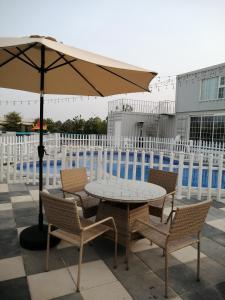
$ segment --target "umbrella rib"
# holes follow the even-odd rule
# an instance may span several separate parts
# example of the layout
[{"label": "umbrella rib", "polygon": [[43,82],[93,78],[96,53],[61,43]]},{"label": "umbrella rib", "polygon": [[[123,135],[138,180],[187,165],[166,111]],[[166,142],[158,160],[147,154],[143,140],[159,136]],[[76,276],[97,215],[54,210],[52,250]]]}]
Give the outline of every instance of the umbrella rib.
[{"label": "umbrella rib", "polygon": [[[67,62],[60,64],[56,66],[49,68],[49,67],[45,69],[46,73],[48,71],[50,71],[59,67],[61,67],[68,64]],[[68,61],[71,63],[77,60],[78,59],[74,59],[72,60]]]},{"label": "umbrella rib", "polygon": [[35,67],[38,69],[39,68],[37,64],[30,58],[29,57],[27,54],[23,53],[21,49],[18,47],[15,48],[19,51],[20,51],[21,55],[25,56],[25,58],[27,58],[33,65]]},{"label": "umbrella rib", "polygon": [[147,89],[126,78],[110,70],[109,70],[106,68],[100,65],[97,65],[98,67],[114,75],[115,75],[120,78],[140,88],[148,92],[149,92],[149,89]]},{"label": "umbrella rib", "polygon": [[64,54],[60,54],[60,57],[58,58],[46,67],[46,71],[48,71],[48,69],[56,63],[66,55]]},{"label": "umbrella rib", "polygon": [[40,69],[27,61],[20,57],[19,55],[23,54],[21,53],[16,55],[10,51],[6,49],[4,49],[4,51],[12,55],[14,59],[15,58],[16,58],[20,60],[33,68],[38,70],[39,72]]},{"label": "umbrella rib", "polygon": [[[28,47],[26,49],[22,50],[22,53],[14,54],[10,52],[8,53],[13,56],[1,64],[0,63],[0,67],[1,67],[8,63],[14,59],[20,57],[18,56],[24,53],[30,49],[30,48],[34,47],[37,43],[33,43],[35,44],[32,44]],[[7,49],[5,49],[3,50],[7,52]],[[27,63],[26,60],[25,62]]]},{"label": "umbrella rib", "polygon": [[[68,65],[70,65],[71,68],[76,72],[90,85],[100,96],[104,97],[104,95],[98,91],[90,81],[78,70],[77,69],[77,68],[73,66],[70,62],[71,61],[68,61],[64,56],[63,58]],[[58,52],[57,53],[60,55]]]}]

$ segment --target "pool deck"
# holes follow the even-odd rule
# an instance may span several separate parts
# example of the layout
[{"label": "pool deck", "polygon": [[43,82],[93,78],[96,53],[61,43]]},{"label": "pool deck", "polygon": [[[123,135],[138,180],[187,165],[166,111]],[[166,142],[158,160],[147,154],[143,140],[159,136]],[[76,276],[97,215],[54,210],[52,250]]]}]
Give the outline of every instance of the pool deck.
[{"label": "pool deck", "polygon": [[[130,270],[126,271],[124,260],[124,248],[119,246],[118,261],[118,268],[113,270],[113,243],[107,239],[99,238],[91,245],[84,246],[84,261],[81,271],[81,293],[76,293],[76,286],[74,279],[79,253],[76,248],[62,241],[56,248],[51,249],[50,260],[50,272],[44,272],[45,258],[45,251],[29,251],[20,247],[18,236],[22,229],[37,222],[38,206],[38,187],[24,184],[0,184],[0,299],[5,300],[13,299],[18,300],[30,299],[35,300],[55,299],[62,300],[80,299],[89,300],[119,300],[134,299],[139,300],[164,299],[164,260],[162,256],[162,250],[143,239],[132,243],[132,250],[130,262]],[[169,258],[169,299],[213,300],[225,299],[225,199],[220,202],[214,200],[202,232],[201,255],[201,281],[196,283],[196,259],[197,255],[196,248],[191,246],[173,253]],[[190,200],[183,199],[175,201],[177,205],[199,202],[194,198]],[[51,189],[49,193],[60,194],[59,190]],[[168,213],[167,207],[164,212]]]}]

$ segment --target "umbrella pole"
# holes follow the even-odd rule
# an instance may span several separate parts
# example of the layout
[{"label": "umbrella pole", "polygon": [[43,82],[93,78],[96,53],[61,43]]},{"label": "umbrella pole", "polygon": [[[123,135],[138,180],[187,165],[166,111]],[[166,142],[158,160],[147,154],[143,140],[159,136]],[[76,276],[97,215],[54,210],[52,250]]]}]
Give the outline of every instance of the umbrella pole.
[{"label": "umbrella pole", "polygon": [[43,125],[44,105],[44,81],[45,69],[44,71],[45,63],[45,48],[42,44],[41,49],[41,58],[40,79],[40,125],[39,144],[38,148],[39,164],[39,223],[38,221],[39,230],[43,230],[43,217],[42,202],[41,198],[40,193],[43,189],[43,159],[45,150],[43,144]]},{"label": "umbrella pole", "polygon": [[43,162],[44,152],[45,150],[43,144],[43,113],[44,99],[43,92],[41,92],[40,99],[40,133],[38,150],[39,162],[39,217],[38,222],[39,230],[43,230],[43,217],[42,202],[40,194],[40,191],[44,190],[43,189]]},{"label": "umbrella pole", "polygon": [[[31,250],[44,250],[47,246],[47,242],[48,226],[43,224],[43,216],[42,201],[40,196],[40,192],[43,188],[43,159],[45,151],[43,143],[43,125],[44,103],[44,86],[45,64],[45,46],[41,45],[41,56],[40,79],[40,136],[38,149],[39,163],[39,210],[38,225],[31,226],[23,230],[20,235],[20,243],[22,247]],[[50,247],[56,246],[61,240],[52,236],[50,240]]]}]

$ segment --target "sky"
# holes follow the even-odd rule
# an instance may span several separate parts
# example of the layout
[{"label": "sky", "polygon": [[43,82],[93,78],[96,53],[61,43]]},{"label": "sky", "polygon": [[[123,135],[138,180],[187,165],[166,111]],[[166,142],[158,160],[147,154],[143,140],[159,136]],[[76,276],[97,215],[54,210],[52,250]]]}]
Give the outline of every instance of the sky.
[{"label": "sky", "polygon": [[[17,37],[35,34],[54,37],[65,44],[97,53],[157,72],[161,79],[206,67],[225,62],[224,50],[225,46],[225,0],[219,0],[154,0],[63,0],[0,0],[0,37]],[[86,119],[90,117],[99,116],[104,119],[107,115],[107,102],[114,99],[125,98],[154,101],[175,100],[175,90],[172,86],[158,90],[153,87],[151,94],[147,93],[114,96],[110,98],[90,99],[83,97],[70,102],[60,101],[45,104],[45,117],[63,121],[79,114]],[[33,118],[38,117],[39,107],[38,103],[10,104],[0,104],[0,117],[11,111],[19,111],[24,118]],[[39,95],[4,89],[0,89],[0,100],[20,100],[39,99]],[[46,96],[56,99],[57,95]]]}]

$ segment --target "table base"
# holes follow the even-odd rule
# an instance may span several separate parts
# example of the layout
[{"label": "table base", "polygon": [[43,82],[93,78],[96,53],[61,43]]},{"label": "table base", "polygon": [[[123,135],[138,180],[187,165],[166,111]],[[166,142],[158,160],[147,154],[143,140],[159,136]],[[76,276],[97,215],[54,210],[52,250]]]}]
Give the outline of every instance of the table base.
[{"label": "table base", "polygon": [[[137,231],[139,225],[135,223],[136,219],[140,219],[148,224],[149,220],[149,211],[148,204],[144,203],[144,204],[115,203],[107,201],[101,201],[99,205],[98,210],[96,217],[96,222],[104,218],[111,216],[114,218],[117,227],[118,233],[118,243],[126,247],[126,256],[127,270],[129,267],[129,259],[130,243],[131,239],[138,237]],[[110,239],[114,239],[113,234],[109,232],[105,235]],[[110,223],[108,225],[112,226]]]}]

